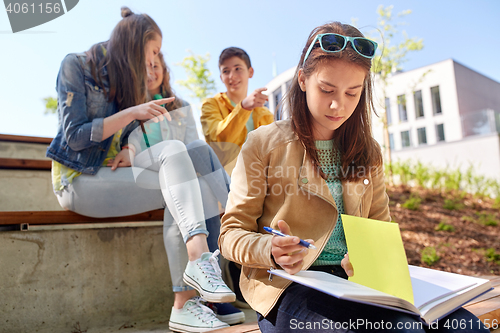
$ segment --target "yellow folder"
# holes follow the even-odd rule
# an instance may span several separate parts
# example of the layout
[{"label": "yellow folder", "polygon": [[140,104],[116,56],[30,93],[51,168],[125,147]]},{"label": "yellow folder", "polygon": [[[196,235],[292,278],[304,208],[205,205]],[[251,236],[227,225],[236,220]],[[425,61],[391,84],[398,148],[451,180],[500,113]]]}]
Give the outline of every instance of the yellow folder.
[{"label": "yellow folder", "polygon": [[349,280],[368,287],[402,298],[414,304],[412,285],[406,256],[398,224],[390,222],[386,222],[364,218],[346,215],[342,215],[342,219],[347,245],[350,260],[353,266],[354,272],[354,276],[349,278]]}]

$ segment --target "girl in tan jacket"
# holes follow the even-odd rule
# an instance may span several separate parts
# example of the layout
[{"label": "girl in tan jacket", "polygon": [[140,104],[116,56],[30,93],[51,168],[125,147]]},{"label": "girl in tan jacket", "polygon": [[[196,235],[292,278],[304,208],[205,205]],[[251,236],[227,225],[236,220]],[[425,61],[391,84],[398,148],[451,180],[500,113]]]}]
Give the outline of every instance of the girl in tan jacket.
[{"label": "girl in tan jacket", "polygon": [[[372,137],[370,114],[372,107],[372,82],[370,71],[377,44],[365,38],[355,27],[335,22],[315,28],[307,39],[287,100],[291,118],[268,125],[251,132],[242,148],[232,175],[231,191],[222,222],[219,246],[224,257],[243,265],[240,281],[241,290],[246,300],[258,314],[259,326],[262,332],[315,331],[357,332],[370,331],[369,323],[378,323],[379,331],[400,331],[425,332],[418,319],[404,313],[338,299],[307,287],[275,276],[271,279],[267,270],[281,268],[291,274],[307,269],[324,271],[346,278],[354,273],[349,261],[340,213],[390,222],[388,203],[383,174],[383,163],[380,148]],[[465,310],[461,309],[448,316],[460,320],[473,320],[476,324],[478,319]],[[266,225],[295,237],[274,237],[263,230]],[[310,250],[298,244],[301,238],[315,244],[318,250]],[[441,325],[435,332],[447,329]]]}]

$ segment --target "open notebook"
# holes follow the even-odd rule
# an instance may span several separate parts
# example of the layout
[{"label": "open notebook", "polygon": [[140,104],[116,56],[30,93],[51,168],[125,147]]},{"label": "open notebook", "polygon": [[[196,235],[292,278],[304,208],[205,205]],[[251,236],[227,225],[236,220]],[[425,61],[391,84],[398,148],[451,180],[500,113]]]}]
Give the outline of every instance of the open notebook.
[{"label": "open notebook", "polygon": [[392,309],[417,315],[428,324],[447,315],[476,297],[492,289],[490,280],[408,265],[398,225],[394,223],[373,220],[344,215],[342,216],[350,260],[354,268],[354,277],[347,280],[327,273],[316,271],[301,271],[293,276],[282,270],[269,270],[271,274],[305,285],[338,298]]}]

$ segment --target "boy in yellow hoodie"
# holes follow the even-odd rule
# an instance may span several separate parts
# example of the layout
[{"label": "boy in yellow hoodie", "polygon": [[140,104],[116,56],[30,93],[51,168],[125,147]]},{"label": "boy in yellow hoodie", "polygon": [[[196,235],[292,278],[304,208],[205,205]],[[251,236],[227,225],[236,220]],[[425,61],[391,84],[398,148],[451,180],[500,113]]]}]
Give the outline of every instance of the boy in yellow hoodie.
[{"label": "boy in yellow hoodie", "polygon": [[267,88],[258,88],[247,96],[248,90],[248,81],[254,73],[248,54],[242,49],[235,47],[230,47],[223,50],[219,58],[220,78],[226,87],[227,91],[222,93],[218,93],[215,97],[206,99],[202,106],[201,122],[206,141],[214,148],[222,164],[226,165],[235,159],[249,132],[263,125],[267,125],[273,122],[273,115],[264,105],[268,97],[263,93]]}]

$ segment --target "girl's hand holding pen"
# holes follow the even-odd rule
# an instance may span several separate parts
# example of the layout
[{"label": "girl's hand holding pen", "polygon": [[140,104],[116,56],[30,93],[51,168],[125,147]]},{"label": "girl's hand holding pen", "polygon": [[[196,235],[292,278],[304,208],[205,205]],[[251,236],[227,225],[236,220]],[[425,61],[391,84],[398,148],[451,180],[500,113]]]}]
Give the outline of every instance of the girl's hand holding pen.
[{"label": "girl's hand holding pen", "polygon": [[[272,247],[271,251],[276,263],[284,269],[288,274],[294,274],[300,271],[303,266],[303,259],[308,253],[308,249],[300,244],[300,238],[295,236],[289,237],[284,237],[274,236],[272,239]],[[282,234],[291,235],[290,229],[288,225],[285,221],[281,220],[278,222],[278,226]],[[308,239],[307,242],[314,244],[314,241]]]}]

